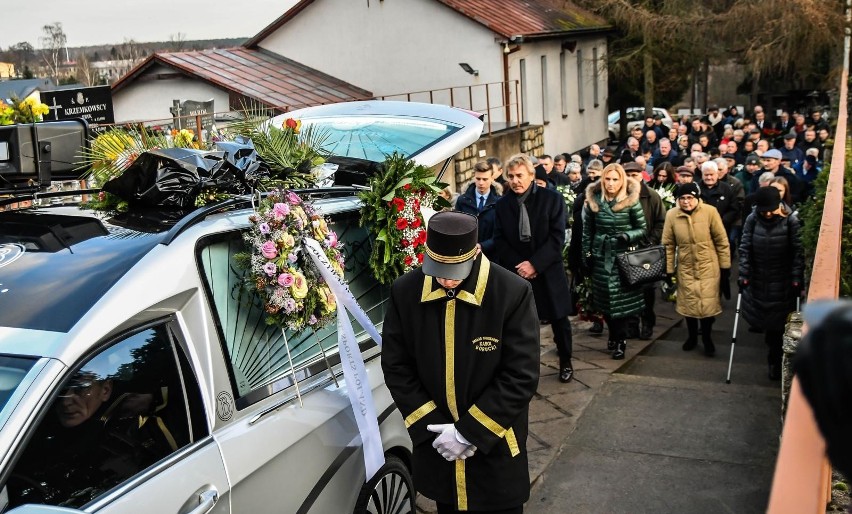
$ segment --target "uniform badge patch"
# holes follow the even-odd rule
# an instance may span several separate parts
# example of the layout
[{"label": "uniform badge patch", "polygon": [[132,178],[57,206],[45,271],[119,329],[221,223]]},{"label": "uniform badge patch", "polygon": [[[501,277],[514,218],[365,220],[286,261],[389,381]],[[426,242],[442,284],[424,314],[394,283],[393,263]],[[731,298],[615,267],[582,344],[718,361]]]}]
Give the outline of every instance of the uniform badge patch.
[{"label": "uniform badge patch", "polygon": [[493,351],[498,349],[499,340],[495,338],[487,336],[484,336],[475,338],[472,342],[474,349],[481,352],[488,352]]}]

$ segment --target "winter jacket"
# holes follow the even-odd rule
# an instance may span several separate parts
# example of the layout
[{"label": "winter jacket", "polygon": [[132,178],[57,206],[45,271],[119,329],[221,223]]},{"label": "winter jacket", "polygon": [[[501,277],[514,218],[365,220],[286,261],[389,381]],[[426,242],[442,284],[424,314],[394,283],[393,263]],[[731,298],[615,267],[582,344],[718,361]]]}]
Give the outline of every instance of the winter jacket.
[{"label": "winter jacket", "polygon": [[719,181],[711,188],[701,183],[701,198],[703,202],[716,208],[722,218],[726,232],[732,228],[741,217],[741,205],[731,187],[727,182]]},{"label": "winter jacket", "polygon": [[741,226],[744,218],[745,217],[743,209],[746,193],[742,181],[729,172],[724,178],[719,180],[729,184],[736,200],[738,217],[733,226]]},{"label": "winter jacket", "polygon": [[782,147],[780,151],[782,155],[782,159],[785,158],[790,161],[792,167],[798,163],[804,161],[805,155],[804,150],[797,146],[792,149],[787,149],[786,147]]},{"label": "winter jacket", "polygon": [[753,327],[774,330],[783,330],[788,314],[795,309],[796,297],[792,287],[793,281],[803,286],[804,260],[800,236],[800,223],[797,216],[785,205],[785,216],[777,215],[768,220],[755,212],[749,215],[745,222],[739,250],[739,277],[749,281],[743,292],[743,317]]},{"label": "winter jacket", "polygon": [[494,206],[500,197],[493,185],[491,186],[489,194],[485,201],[484,207],[481,213],[478,209],[478,202],[475,184],[471,184],[467,189],[457,200],[455,206],[455,210],[473,215],[478,218],[478,240],[481,244],[482,250],[487,256],[493,258],[493,235],[495,223],[495,215]]},{"label": "winter jacket", "polygon": [[640,202],[644,214],[646,225],[646,234],[641,242],[645,245],[656,245],[660,244],[663,227],[665,219],[666,210],[658,193],[650,188],[644,183],[639,183],[640,187]]},{"label": "winter jacket", "polygon": [[[794,204],[798,204],[805,200],[805,194],[804,185],[799,178],[796,177],[795,173],[791,170],[780,165],[775,174],[776,177],[784,177],[787,181],[789,185],[789,190]],[[765,167],[753,175],[751,187],[751,192],[756,191],[759,187],[759,177],[766,171]]]},{"label": "winter jacket", "polygon": [[[627,197],[622,200],[609,202],[603,199],[602,186],[600,181],[592,183],[586,190],[586,201],[583,213],[583,224],[582,245],[587,267],[591,269],[592,283],[592,302],[594,310],[614,318],[623,318],[640,312],[645,307],[642,289],[627,289],[622,286],[616,262],[616,254],[627,251],[628,247],[639,242],[646,234],[645,216],[640,201],[640,184],[635,180],[627,178]],[[627,244],[616,240],[616,236],[622,233],[626,234],[629,240]]]},{"label": "winter jacket", "polygon": [[729,242],[720,215],[715,208],[699,200],[697,207],[689,215],[678,206],[668,211],[663,231],[662,242],[666,247],[667,273],[672,274],[676,272],[677,286],[677,298],[676,309],[678,313],[687,317],[702,318],[719,315],[722,310],[720,299],[720,269],[730,269],[731,264]]},{"label": "winter jacket", "polygon": [[515,274],[517,265],[524,261],[529,261],[537,272],[537,277],[530,281],[533,290],[537,312],[540,320],[555,320],[563,318],[573,311],[573,304],[562,257],[562,250],[564,246],[566,222],[564,198],[559,192],[539,187],[534,183],[529,186],[533,188],[525,203],[530,222],[531,238],[530,242],[521,242],[519,232],[520,209],[517,201],[518,197],[511,189],[507,189],[502,197],[495,206],[496,221],[494,239],[494,259],[501,265]]}]

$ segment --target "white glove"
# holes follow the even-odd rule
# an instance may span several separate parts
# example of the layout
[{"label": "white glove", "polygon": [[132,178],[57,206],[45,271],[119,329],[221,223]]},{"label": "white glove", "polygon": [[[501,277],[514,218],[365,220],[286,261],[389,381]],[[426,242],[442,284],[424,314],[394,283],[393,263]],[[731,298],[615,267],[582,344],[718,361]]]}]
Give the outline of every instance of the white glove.
[{"label": "white glove", "polygon": [[447,461],[453,461],[459,459],[463,460],[473,455],[476,451],[476,447],[472,445],[462,436],[456,430],[454,424],[435,424],[427,426],[427,430],[439,434],[436,438],[432,445]]}]

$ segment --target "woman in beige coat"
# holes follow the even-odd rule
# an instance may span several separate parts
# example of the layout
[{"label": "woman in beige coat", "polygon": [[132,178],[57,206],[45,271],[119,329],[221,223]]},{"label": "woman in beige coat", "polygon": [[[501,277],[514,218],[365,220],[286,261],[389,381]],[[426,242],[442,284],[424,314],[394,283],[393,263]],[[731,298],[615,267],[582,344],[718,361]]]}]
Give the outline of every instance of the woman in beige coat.
[{"label": "woman in beige coat", "polygon": [[713,206],[705,204],[700,200],[700,189],[696,183],[680,184],[675,192],[677,206],[668,211],[663,229],[662,242],[666,249],[667,262],[667,272],[671,277],[676,271],[677,285],[677,298],[676,309],[679,314],[685,316],[688,330],[688,338],[682,347],[685,352],[696,348],[699,323],[706,356],[715,355],[715,347],[711,338],[711,331],[715,316],[721,313],[720,291],[730,298],[730,286],[729,281],[731,264],[729,242],[719,213]]}]

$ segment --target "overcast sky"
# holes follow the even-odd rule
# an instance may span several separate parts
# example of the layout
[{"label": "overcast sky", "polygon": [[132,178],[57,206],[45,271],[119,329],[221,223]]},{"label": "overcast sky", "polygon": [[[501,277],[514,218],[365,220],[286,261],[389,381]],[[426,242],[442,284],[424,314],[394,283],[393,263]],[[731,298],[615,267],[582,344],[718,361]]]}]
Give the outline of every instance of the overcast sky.
[{"label": "overcast sky", "polygon": [[250,37],[284,13],[296,0],[78,0],[42,0],[38,2],[14,0],[1,0],[0,17],[3,22],[0,31],[0,47],[4,48],[26,40],[38,49],[41,34],[41,26],[60,21],[67,36],[67,44],[72,47],[79,46],[122,43],[126,38],[142,42],[170,40],[170,36],[182,33],[185,40],[239,37]]}]

